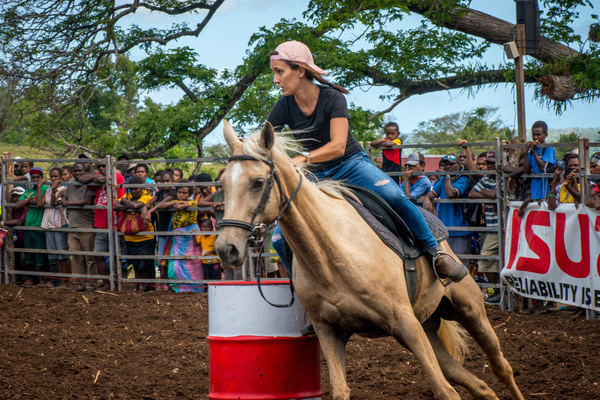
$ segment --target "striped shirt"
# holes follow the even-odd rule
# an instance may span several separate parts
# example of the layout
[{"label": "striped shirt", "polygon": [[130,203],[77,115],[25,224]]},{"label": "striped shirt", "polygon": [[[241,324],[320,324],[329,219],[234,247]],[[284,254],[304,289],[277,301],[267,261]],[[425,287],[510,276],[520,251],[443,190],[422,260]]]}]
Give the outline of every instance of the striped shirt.
[{"label": "striped shirt", "polygon": [[[495,176],[489,175],[485,175],[472,189],[480,193],[483,190],[488,190],[496,192],[497,188],[497,184]],[[485,219],[487,227],[498,227],[498,216],[494,209],[494,204],[485,204]]]}]

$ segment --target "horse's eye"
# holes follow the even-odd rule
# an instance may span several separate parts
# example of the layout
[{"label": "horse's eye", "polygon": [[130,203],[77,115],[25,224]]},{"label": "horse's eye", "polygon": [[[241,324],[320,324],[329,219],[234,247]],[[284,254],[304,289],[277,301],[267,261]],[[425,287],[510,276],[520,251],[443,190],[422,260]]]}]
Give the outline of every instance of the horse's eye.
[{"label": "horse's eye", "polygon": [[264,187],[265,181],[264,179],[257,179],[254,183],[253,188],[255,189],[259,189]]}]

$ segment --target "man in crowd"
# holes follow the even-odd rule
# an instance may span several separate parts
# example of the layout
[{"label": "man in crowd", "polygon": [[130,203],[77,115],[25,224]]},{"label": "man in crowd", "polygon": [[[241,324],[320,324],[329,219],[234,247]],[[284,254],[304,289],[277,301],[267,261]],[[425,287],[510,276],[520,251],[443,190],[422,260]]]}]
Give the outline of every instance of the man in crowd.
[{"label": "man in crowd", "polygon": [[[20,209],[24,207],[28,207],[24,226],[29,227],[40,227],[39,231],[33,231],[29,230],[25,231],[24,240],[26,248],[35,249],[46,250],[46,237],[45,232],[41,229],[41,225],[44,214],[44,208],[38,206],[38,198],[42,199],[49,187],[44,184],[43,172],[41,168],[34,167],[27,171],[34,186],[26,190],[15,205],[14,209]],[[30,271],[45,272],[50,272],[50,266],[47,254],[41,253],[25,252],[25,259],[26,269]],[[36,286],[40,286],[51,287],[52,285],[50,281],[40,275]],[[22,286],[29,287],[33,286],[33,280],[28,277]]]},{"label": "man in crowd", "polygon": [[[93,173],[92,166],[93,166],[93,162],[91,161],[81,161],[84,165],[85,166],[85,170],[84,173],[89,174],[89,173]],[[87,156],[88,155],[81,153],[83,154],[79,154],[78,158],[81,160],[87,160],[91,158]]]},{"label": "man in crowd", "polygon": [[400,186],[401,190],[403,190],[406,196],[414,203],[421,197],[427,195],[431,189],[431,183],[427,176],[420,174],[424,171],[425,163],[424,157],[422,154],[414,152],[409,155],[405,164],[404,178]]},{"label": "man in crowd", "polygon": [[[495,174],[486,174],[474,187],[467,196],[471,199],[486,199],[495,200],[497,196],[497,182]],[[492,260],[488,258],[483,258],[478,261],[478,271],[485,274],[488,282],[493,284],[500,283],[499,274],[499,264],[498,260]],[[481,251],[481,256],[499,256],[498,232],[487,232]],[[485,226],[491,228],[498,228],[498,217],[496,205],[485,203]],[[488,152],[486,155],[486,167],[488,171],[496,171],[496,161],[494,152]],[[494,293],[490,293],[485,302],[491,304],[500,304],[500,293],[494,290]]]},{"label": "man in crowd", "polygon": [[[423,208],[431,212],[435,213],[436,209],[431,201],[436,198],[443,199],[457,199],[464,196],[469,184],[469,177],[465,175],[456,175],[452,176],[444,173],[453,172],[459,172],[458,157],[454,154],[448,154],[442,158],[441,163],[442,171],[442,175],[431,190],[424,199]],[[437,204],[437,214],[440,220],[448,227],[461,227],[466,228],[469,226],[464,216],[462,204],[453,202],[442,202]],[[472,232],[468,230],[451,230],[447,241],[455,254],[471,254],[471,238]],[[461,262],[465,265],[469,265],[469,258],[461,258]]]},{"label": "man in crowd", "polygon": [[[65,196],[62,201],[62,205],[68,207],[70,228],[74,229],[68,234],[69,251],[88,252],[92,252],[94,248],[94,242],[95,236],[94,232],[81,232],[76,229],[92,229],[94,222],[94,210],[78,208],[71,208],[71,206],[82,206],[94,204],[95,192],[86,185],[76,185],[70,184],[67,188]],[[72,270],[75,274],[86,275],[97,275],[97,268],[93,256],[89,255],[71,254],[70,257]],[[81,183],[80,180],[85,172],[85,165],[81,162],[76,162],[73,166],[72,170],[73,178],[69,183]],[[94,280],[88,280],[84,283],[78,278],[78,287],[74,290],[79,292],[96,290],[96,284]]]},{"label": "man in crowd", "polygon": [[[83,184],[95,183],[95,206],[108,206],[108,196],[106,182],[106,163],[103,159],[97,165],[97,172],[93,174],[86,174],[80,177],[79,182]],[[109,234],[105,232],[97,232],[95,236],[93,252],[100,252],[109,253]],[[99,229],[108,229],[108,209],[96,208],[94,211],[94,220],[93,227]],[[104,256],[94,256],[97,271],[101,275],[108,275],[109,273],[107,264]],[[117,168],[116,178],[117,190],[117,199],[113,199],[113,203],[117,200],[125,195],[125,189],[119,186],[124,183],[124,178]],[[108,280],[104,280],[103,285],[97,289],[101,291],[106,291],[110,290],[110,285]],[[113,226],[117,222],[113,219]]]},{"label": "man in crowd", "polygon": [[121,173],[121,174],[124,178],[125,184],[129,183],[129,178],[130,180],[131,176],[128,171],[130,167],[129,166],[129,158],[125,155],[121,155],[117,158],[117,162],[116,167]]}]

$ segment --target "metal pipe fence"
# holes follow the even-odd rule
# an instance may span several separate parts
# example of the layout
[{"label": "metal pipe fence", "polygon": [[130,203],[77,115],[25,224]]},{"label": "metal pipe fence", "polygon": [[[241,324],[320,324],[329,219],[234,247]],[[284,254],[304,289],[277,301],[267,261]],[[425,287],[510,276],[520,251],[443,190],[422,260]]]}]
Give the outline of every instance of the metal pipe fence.
[{"label": "metal pipe fence", "polygon": [[[182,284],[203,286],[209,281],[205,279],[147,279],[131,278],[125,275],[124,262],[138,259],[167,260],[208,260],[216,256],[158,254],[146,255],[131,255],[123,254],[124,234],[113,228],[118,217],[113,208],[118,189],[148,188],[150,184],[152,189],[186,187],[219,186],[220,182],[208,182],[117,184],[118,162],[112,157],[97,159],[12,159],[3,156],[1,177],[3,190],[1,205],[3,210],[7,210],[15,206],[9,201],[12,185],[23,185],[23,181],[8,180],[6,173],[12,163],[25,161],[61,163],[88,162],[104,162],[106,166],[105,179],[107,206],[88,205],[80,206],[68,206],[67,209],[99,210],[106,208],[108,228],[81,229],[67,228],[54,228],[43,231],[83,232],[104,233],[108,236],[108,252],[78,251],[63,251],[22,248],[16,248],[11,244],[13,240],[7,240],[4,253],[0,260],[4,281],[9,282],[15,275],[34,276],[47,276],[53,278],[72,278],[92,280],[108,280],[112,289],[121,290],[126,283],[159,285]],[[470,199],[466,198],[444,199],[435,199],[432,203],[491,204],[495,205],[499,219],[498,228],[482,227],[447,227],[452,232],[456,231],[484,233],[497,233],[499,240],[498,254],[494,256],[484,256],[473,254],[456,254],[460,258],[477,260],[485,258],[498,261],[500,266],[504,266],[504,218],[509,203],[508,192],[508,182],[510,174],[502,172],[502,167],[506,165],[508,153],[524,148],[525,144],[506,144],[497,139],[492,142],[466,143],[462,146],[479,147],[492,147],[495,152],[497,169],[493,171],[475,171],[443,172],[444,175],[456,175],[479,176],[487,174],[495,174],[497,185],[496,199]],[[84,255],[109,258],[109,275],[62,274],[64,273],[16,270],[10,261],[10,253],[20,253]],[[566,147],[578,149],[582,167],[578,175],[581,183],[581,204],[589,195],[589,184],[592,179],[600,179],[600,175],[591,175],[589,167],[590,147],[599,147],[600,143],[591,143],[586,139],[581,139],[576,143],[544,143],[538,147]],[[151,235],[155,237],[218,235],[219,231],[201,232],[153,231],[137,232],[135,236]],[[223,158],[204,158],[200,159],[186,159],[134,160],[127,163],[161,164],[179,162],[221,162]],[[456,143],[443,143],[441,144],[410,144],[390,147],[390,149],[424,149],[456,147]],[[257,254],[250,252],[250,258],[243,269],[243,279],[255,279]],[[552,178],[553,174],[521,174],[522,177]],[[14,230],[31,231],[40,230],[40,227],[14,226]],[[213,209],[209,207],[188,207],[188,211],[206,212]],[[490,287],[507,289],[498,284],[480,284],[481,287]],[[424,176],[440,175],[440,172],[422,172]],[[2,222],[8,221],[8,212],[2,212]],[[278,256],[272,253],[262,254],[265,259]],[[80,186],[79,182],[64,182],[65,186],[73,185]],[[503,306],[512,309],[512,299],[509,295],[509,303]],[[366,150],[371,157],[373,148],[367,145]],[[390,176],[401,175],[401,172],[393,172]],[[176,212],[175,208],[169,208],[164,211]],[[59,207],[43,205],[43,209]],[[87,186],[98,186],[92,183]]]}]

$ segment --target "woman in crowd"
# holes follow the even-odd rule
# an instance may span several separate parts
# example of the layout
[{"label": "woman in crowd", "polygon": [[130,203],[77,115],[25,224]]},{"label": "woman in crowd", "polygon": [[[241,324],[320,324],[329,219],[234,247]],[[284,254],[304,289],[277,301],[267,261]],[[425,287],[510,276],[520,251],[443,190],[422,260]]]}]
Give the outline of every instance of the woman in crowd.
[{"label": "woman in crowd", "polygon": [[[62,168],[56,167],[50,170],[50,178],[52,185],[50,189],[46,191],[41,203],[38,203],[39,206],[48,205],[53,207],[45,208],[43,217],[41,227],[45,229],[60,228],[65,228],[69,226],[65,208],[61,207],[56,207],[66,190],[66,186],[61,184]],[[69,255],[65,253],[69,251],[68,240],[68,233],[64,231],[46,231],[46,242],[48,250],[58,250],[66,252],[61,254],[54,254],[50,253],[48,256],[50,262],[56,261],[57,268],[59,273],[66,274],[70,274]],[[69,281],[68,277],[60,277],[60,283],[56,288],[65,289],[70,289]]]}]

